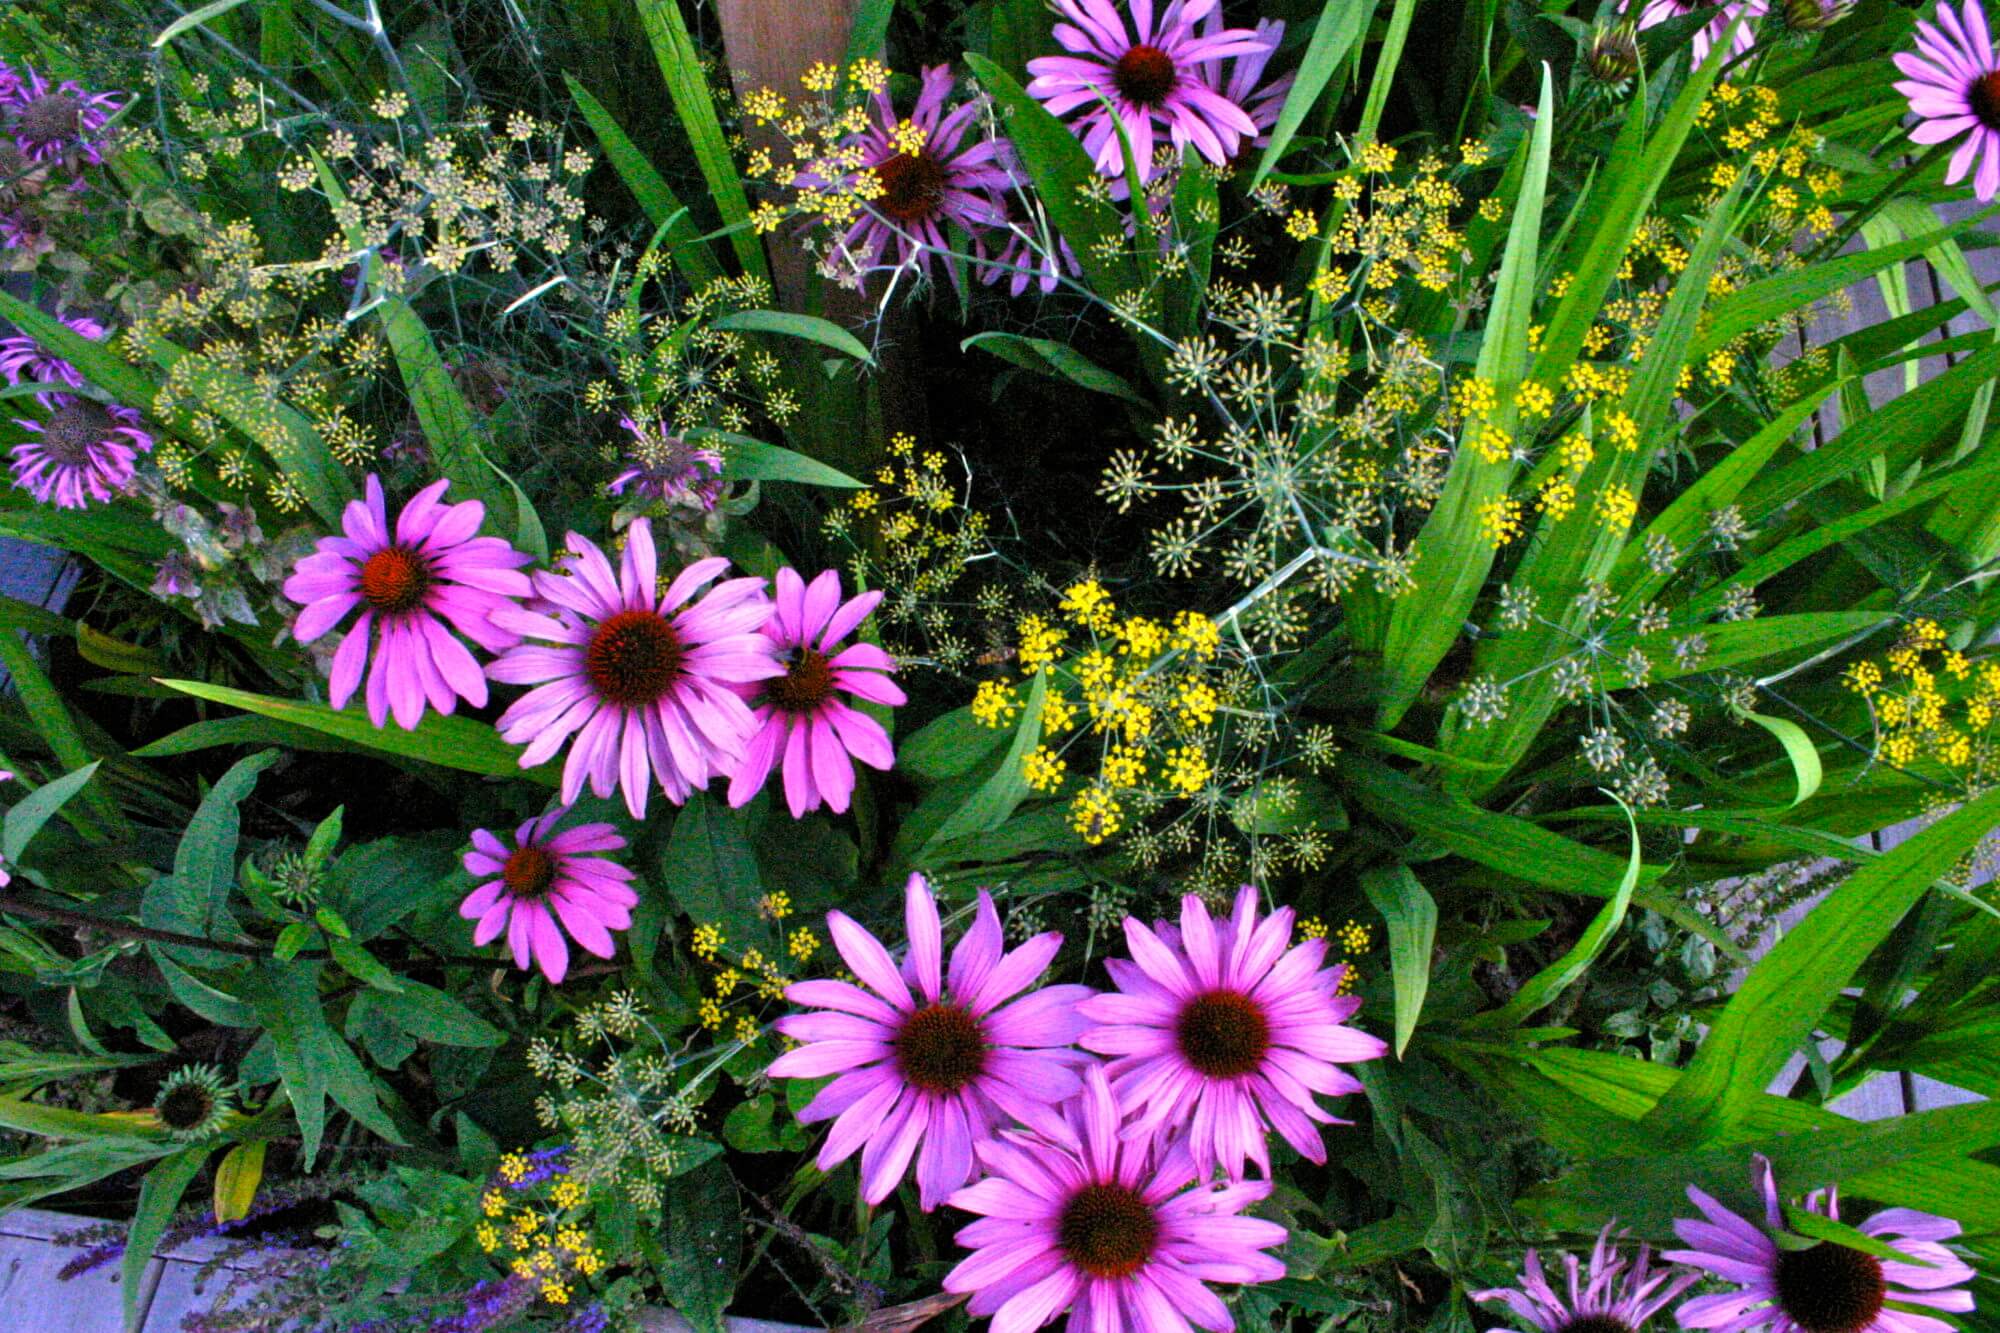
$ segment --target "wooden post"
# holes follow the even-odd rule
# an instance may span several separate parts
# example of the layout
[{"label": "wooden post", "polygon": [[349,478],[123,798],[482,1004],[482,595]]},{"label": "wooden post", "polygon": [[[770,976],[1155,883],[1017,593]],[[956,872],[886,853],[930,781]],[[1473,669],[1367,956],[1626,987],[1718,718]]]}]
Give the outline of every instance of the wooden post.
[{"label": "wooden post", "polygon": [[[732,80],[739,100],[758,88],[770,87],[792,100],[801,96],[800,76],[817,61],[837,66],[844,57],[857,0],[717,0],[717,11]],[[765,244],[780,307],[802,310],[809,272],[808,261],[788,227],[767,235]],[[768,127],[747,126],[746,131],[754,147],[772,147],[776,137]]]}]

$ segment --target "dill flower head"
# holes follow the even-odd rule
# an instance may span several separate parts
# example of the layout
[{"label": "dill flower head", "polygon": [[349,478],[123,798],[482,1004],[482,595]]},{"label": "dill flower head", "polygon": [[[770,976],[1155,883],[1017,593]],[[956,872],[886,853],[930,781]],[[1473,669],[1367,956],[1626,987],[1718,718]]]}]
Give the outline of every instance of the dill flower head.
[{"label": "dill flower head", "polygon": [[639,424],[630,416],[620,418],[620,424],[634,439],[626,454],[627,466],[607,486],[608,493],[621,497],[629,491],[635,498],[657,504],[682,505],[712,511],[721,493],[723,460],[719,452],[693,444],[660,423]]},{"label": "dill flower head", "polygon": [[228,1101],[228,1086],[219,1070],[208,1064],[185,1065],[168,1076],[159,1086],[153,1108],[160,1121],[176,1138],[190,1141],[204,1139],[220,1130],[232,1110]]}]

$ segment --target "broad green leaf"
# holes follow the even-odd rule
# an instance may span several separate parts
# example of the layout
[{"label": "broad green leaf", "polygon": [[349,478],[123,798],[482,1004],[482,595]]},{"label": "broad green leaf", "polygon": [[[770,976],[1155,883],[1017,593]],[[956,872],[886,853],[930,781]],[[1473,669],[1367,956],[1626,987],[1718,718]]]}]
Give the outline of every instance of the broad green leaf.
[{"label": "broad green leaf", "polygon": [[1920,1268],[1935,1267],[1924,1260],[1905,1254],[1864,1232],[1798,1205],[1785,1204],[1783,1213],[1787,1230],[1815,1241],[1829,1242],[1891,1261]]},{"label": "broad green leaf", "polygon": [[1795,795],[1790,805],[1795,807],[1810,798],[1818,789],[1823,778],[1823,769],[1817,749],[1803,728],[1790,720],[1747,711],[1740,714],[1771,733],[1782,745],[1793,768],[1797,783]]},{"label": "broad green leaf", "polygon": [[1269,141],[1251,179],[1250,189],[1256,190],[1274,167],[1344,61],[1362,38],[1375,9],[1375,0],[1329,0],[1323,6],[1292,87],[1269,134]]},{"label": "broad green leaf", "polygon": [[699,289],[723,275],[722,269],[670,186],[604,107],[580,82],[565,72],[565,83],[578,107],[598,139],[612,165],[654,225],[664,227],[669,256],[693,288]]},{"label": "broad green leaf", "polygon": [[319,987],[322,963],[295,961],[265,964],[250,974],[246,995],[270,1037],[278,1068],[299,1124],[305,1164],[309,1170],[323,1142],[328,1095],[372,1132],[396,1144],[404,1142],[396,1126],[382,1109],[371,1078],[347,1043],[328,1026]]},{"label": "broad green leaf", "polygon": [[1406,865],[1370,869],[1361,875],[1361,887],[1385,920],[1394,995],[1394,1050],[1400,1059],[1419,1021],[1428,988],[1437,919],[1436,902]]},{"label": "broad green leaf", "polygon": [[1623,925],[1642,867],[1637,827],[1626,809],[1631,845],[1627,867],[1613,895],[1570,949],[1562,957],[1530,978],[1503,1007],[1474,1017],[1467,1027],[1516,1027],[1552,1002],[1559,994],[1580,979]]},{"label": "broad green leaf", "polygon": [[176,850],[172,878],[178,892],[188,896],[188,909],[182,918],[204,922],[202,933],[236,931],[225,905],[234,884],[240,825],[239,805],[254,787],[258,776],[282,757],[281,751],[267,750],[238,761],[211,787],[186,828]]},{"label": "broad green leaf", "polygon": [[1647,1127],[1668,1143],[1707,1143],[1731,1126],[1795,1051],[1807,1041],[1828,1007],[1867,958],[1920,896],[2000,821],[2000,791],[1969,803],[1856,872],[1779,939],[1775,947],[1751,971],[1713,1025],[1691,1064],[1647,1118]]},{"label": "broad green leaf", "polygon": [[[1599,675],[1604,689],[1624,689],[1634,684],[1620,661],[1633,646],[1641,650],[1652,664],[1648,679],[1662,681],[1782,656],[1786,657],[1874,629],[1889,619],[1889,612],[1853,612],[1821,612],[1765,616],[1753,620],[1710,624],[1643,635],[1613,635],[1606,640],[1605,656],[1610,660]],[[1681,647],[1697,640],[1706,648],[1682,653]]]},{"label": "broad green leaf", "polygon": [[248,1217],[261,1182],[268,1141],[259,1139],[232,1147],[217,1167],[213,1191],[213,1215],[218,1225]]},{"label": "broad green leaf", "polygon": [[748,198],[728,146],[700,58],[679,10],[679,0],[634,0],[679,121],[690,142],[697,162],[744,273],[768,279],[769,273],[761,242],[750,226]]},{"label": "broad green leaf", "polygon": [[184,14],[167,25],[153,40],[151,45],[156,50],[165,46],[186,32],[204,25],[212,19],[240,6],[245,0],[210,0],[210,2]]},{"label": "broad green leaf", "polygon": [[1047,672],[1037,672],[1030,684],[1014,735],[995,770],[948,816],[927,841],[930,845],[998,828],[1030,792],[1022,767],[1025,757],[1040,744],[1043,711],[1047,688]]},{"label": "broad green leaf", "polygon": [[388,1016],[407,1033],[421,1040],[444,1046],[471,1048],[495,1047],[505,1043],[507,1035],[448,993],[402,977],[397,992],[375,991],[368,996],[369,1003]]},{"label": "broad green leaf", "polygon": [[666,1181],[665,1228],[654,1244],[653,1264],[675,1308],[692,1324],[696,1333],[725,1333],[725,1314],[736,1292],[742,1226],[734,1179],[721,1163],[710,1163]]},{"label": "broad green leaf", "polygon": [[214,1144],[202,1143],[183,1148],[160,1161],[143,1179],[121,1262],[122,1302],[127,1333],[138,1333],[145,1312],[141,1307],[144,1274],[186,1190],[214,1150]]},{"label": "broad green leaf", "polygon": [[358,701],[349,709],[336,711],[322,705],[272,697],[197,681],[168,679],[160,682],[181,693],[227,705],[331,735],[371,750],[488,776],[519,777],[554,787],[557,773],[551,764],[523,772],[518,765],[519,748],[504,742],[490,725],[463,717],[427,713],[413,732],[395,726],[375,728]]},{"label": "broad green leaf", "polygon": [[[0,631],[0,660],[28,717],[57,760],[68,770],[80,770],[96,762],[90,747],[60,694],[30,650],[26,641],[16,632]],[[93,790],[84,797],[94,814],[88,818],[73,810],[67,818],[86,836],[96,834],[103,821],[117,818],[117,810],[107,796]]]},{"label": "broad green leaf", "polygon": [[749,812],[724,805],[718,793],[699,792],[691,795],[676,817],[661,865],[660,880],[679,906],[695,923],[719,925],[733,949],[768,940],[769,926],[758,916],[757,905],[764,891],[749,832]]},{"label": "broad green leaf", "polygon": [[827,319],[805,314],[772,310],[743,310],[720,316],[710,322],[710,327],[727,331],[771,333],[811,342],[842,353],[866,364],[873,364],[873,354],[851,332]]},{"label": "broad green leaf", "polygon": [[799,452],[735,433],[697,427],[687,432],[690,440],[712,440],[721,443],[726,477],[739,480],[792,482],[841,489],[863,489],[866,484],[837,469]]},{"label": "broad green leaf", "polygon": [[58,811],[88,783],[99,767],[99,761],[92,762],[42,785],[11,806],[0,823],[0,862],[18,865],[31,840],[54,814]]},{"label": "broad green leaf", "polygon": [[973,334],[961,343],[961,352],[977,347],[1027,370],[1062,380],[1091,391],[1118,397],[1143,407],[1151,407],[1146,399],[1122,378],[1098,365],[1064,342],[995,331]]},{"label": "broad green leaf", "polygon": [[[1376,721],[1379,730],[1393,730],[1460,633],[1493,564],[1495,551],[1481,531],[1480,509],[1506,492],[1514,466],[1509,462],[1487,463],[1474,448],[1461,447],[1453,458],[1441,498],[1414,541],[1413,591],[1394,600],[1384,641]],[[1535,129],[1528,146],[1525,172],[1477,361],[1476,375],[1494,387],[1499,405],[1491,422],[1509,432],[1516,426],[1515,392],[1527,368],[1528,330],[1534,316],[1538,246],[1551,150],[1554,93],[1545,67]]]}]

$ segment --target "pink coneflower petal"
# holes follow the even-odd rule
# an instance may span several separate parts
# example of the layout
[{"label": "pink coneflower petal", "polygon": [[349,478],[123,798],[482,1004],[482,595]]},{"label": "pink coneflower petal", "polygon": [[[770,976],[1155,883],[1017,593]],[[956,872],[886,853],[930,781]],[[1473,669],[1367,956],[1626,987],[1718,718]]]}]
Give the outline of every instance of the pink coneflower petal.
[{"label": "pink coneflower petal", "polygon": [[1256,889],[1244,885],[1229,919],[1217,923],[1197,897],[1185,896],[1179,926],[1149,927],[1129,917],[1124,925],[1131,961],[1111,960],[1110,971],[1122,994],[1099,996],[1083,1006],[1081,1015],[1095,1024],[1078,1039],[1085,1048],[1114,1057],[1106,1069],[1121,1106],[1136,1118],[1124,1133],[1137,1138],[1173,1127],[1184,1136],[1196,1170],[1205,1176],[1218,1164],[1234,1180],[1253,1162],[1267,1172],[1266,1129],[1276,1129],[1300,1154],[1319,1162],[1326,1156],[1317,1123],[1338,1123],[1317,1104],[1316,1094],[1350,1090],[1354,1083],[1336,1065],[1379,1058],[1387,1048],[1379,1039],[1344,1025],[1360,1001],[1337,995],[1340,971],[1322,968],[1325,942],[1315,938],[1291,947],[1292,917],[1288,908],[1259,921]]},{"label": "pink coneflower petal", "polygon": [[1636,26],[1644,30],[1699,11],[1715,10],[1715,18],[1696,33],[1692,45],[1693,63],[1698,66],[1706,61],[1711,50],[1740,13],[1743,17],[1731,41],[1730,57],[1741,56],[1753,48],[1756,37],[1756,22],[1768,13],[1770,0],[1743,0],[1718,6],[1705,0],[1627,0],[1622,7],[1628,13],[1633,3],[1643,3]]},{"label": "pink coneflower petal", "polygon": [[35,437],[12,448],[14,484],[31,492],[38,502],[62,508],[79,508],[106,503],[120,495],[132,481],[137,454],[151,451],[154,438],[142,428],[140,414],[132,409],[59,391],[36,396],[46,415],[41,419],[15,419],[15,423]]},{"label": "pink coneflower petal", "polygon": [[[1975,1273],[1959,1256],[1938,1242],[1959,1236],[1957,1221],[1896,1207],[1873,1214],[1860,1228],[1916,1262],[1907,1266],[1829,1241],[1804,1246],[1776,1243],[1784,1224],[1781,1199],[1769,1160],[1756,1155],[1752,1179],[1765,1206],[1762,1226],[1742,1217],[1692,1185],[1686,1192],[1705,1220],[1677,1219],[1674,1230],[1689,1248],[1662,1255],[1738,1285],[1738,1290],[1693,1298],[1675,1311],[1683,1328],[1715,1328],[1737,1333],[1768,1326],[1775,1333],[1945,1333],[1944,1321],[1889,1308],[1893,1304],[1913,1304],[1954,1312],[1971,1311],[1974,1297],[1966,1287]],[[1806,1210],[1839,1220],[1837,1191],[1815,1192],[1805,1200]]]},{"label": "pink coneflower petal", "polygon": [[990,1175],[950,1196],[952,1206],[981,1216],[956,1235],[971,1252],[944,1280],[946,1290],[971,1293],[968,1313],[993,1316],[993,1327],[1003,1333],[1029,1333],[1069,1309],[1071,1329],[1093,1333],[1175,1333],[1190,1323],[1224,1333],[1234,1326],[1228,1311],[1206,1282],[1263,1282],[1283,1276],[1283,1264],[1263,1251],[1286,1240],[1284,1227],[1238,1213],[1270,1192],[1266,1182],[1219,1188],[1198,1180],[1184,1149],[1122,1136],[1116,1102],[1100,1066],[1085,1070],[1083,1094],[1068,1104],[1065,1120],[1046,1136],[1009,1131],[977,1145],[977,1156]]},{"label": "pink coneflower petal", "polygon": [[382,728],[392,714],[400,727],[414,730],[427,708],[451,714],[460,698],[478,708],[488,702],[485,678],[472,654],[454,634],[475,621],[480,629],[474,641],[488,648],[513,642],[487,623],[530,593],[529,578],[519,570],[530,559],[497,538],[476,535],[485,511],[480,501],[440,504],[449,482],[439,479],[413,496],[391,528],[380,478],[369,475],[362,500],[351,501],[344,510],[341,535],[321,538],[312,554],[300,559],[284,586],[285,595],[302,607],[292,629],[299,642],[311,642],[331,632],[358,608],[361,613],[334,653],[329,680],[329,703],[343,709],[365,680],[365,702],[372,723]]},{"label": "pink coneflower petal", "polygon": [[[998,978],[1018,992],[1040,975],[1060,944],[1060,936],[1042,936],[1010,954],[1000,953],[998,912],[988,894],[980,893],[973,926],[946,959],[939,912],[927,881],[912,874],[905,890],[905,927],[912,946],[901,967],[874,936],[840,912],[829,913],[828,925],[835,947],[859,984],[826,980],[795,983],[786,992],[792,1004],[821,1012],[791,1014],[777,1021],[778,1031],[803,1043],[771,1064],[772,1077],[807,1078],[837,1075],[800,1114],[801,1121],[834,1120],[817,1160],[827,1170],[859,1152],[863,1198],[879,1204],[914,1167],[921,1206],[931,1210],[974,1175],[976,1150],[989,1143],[1010,1114],[1047,1121],[1047,1108],[1079,1091],[1074,1021],[1033,1024],[992,1015],[987,994]],[[1083,986],[1051,986],[1016,1004],[1036,1004],[1022,1016],[1070,1014],[1092,992]],[[796,609],[796,586],[780,588],[780,603]]]},{"label": "pink coneflower petal", "polygon": [[621,850],[626,844],[610,824],[584,824],[550,837],[550,830],[569,812],[566,806],[517,828],[511,848],[487,829],[474,830],[463,863],[469,875],[484,880],[460,903],[460,917],[476,922],[472,943],[483,947],[505,934],[518,968],[538,967],[552,983],[560,983],[568,973],[569,953],[564,931],[588,952],[605,959],[616,953],[610,931],[630,928],[629,906],[637,897],[623,886],[633,873],[611,860],[583,853]]},{"label": "pink coneflower petal", "polygon": [[782,674],[770,676],[750,695],[756,727],[731,778],[728,799],[733,807],[749,803],[774,769],[781,772],[788,806],[795,819],[824,804],[837,813],[848,810],[855,784],[854,761],[885,771],[893,766],[893,747],[879,723],[849,707],[841,693],[889,706],[902,705],[906,697],[888,676],[896,669],[893,660],[872,644],[841,645],[841,639],[858,627],[880,600],[880,592],[866,592],[843,602],[838,571],[824,570],[808,586],[794,569],[784,568],[774,578],[772,610],[761,631],[782,664]]},{"label": "pink coneflower petal", "polygon": [[526,639],[486,667],[490,679],[536,686],[505,711],[497,723],[503,738],[527,746],[520,761],[525,768],[548,760],[568,742],[561,787],[564,801],[575,800],[586,783],[601,798],[621,790],[632,816],[641,819],[655,784],[677,805],[715,776],[736,770],[757,721],[731,688],[784,670],[759,629],[771,612],[758,579],[715,581],[729,565],[722,557],[696,561],[678,573],[663,595],[657,588],[657,557],[648,519],[633,520],[617,570],[591,541],[571,532],[565,574],[535,573],[533,591],[553,608],[552,616],[513,608],[495,615],[497,625]]}]

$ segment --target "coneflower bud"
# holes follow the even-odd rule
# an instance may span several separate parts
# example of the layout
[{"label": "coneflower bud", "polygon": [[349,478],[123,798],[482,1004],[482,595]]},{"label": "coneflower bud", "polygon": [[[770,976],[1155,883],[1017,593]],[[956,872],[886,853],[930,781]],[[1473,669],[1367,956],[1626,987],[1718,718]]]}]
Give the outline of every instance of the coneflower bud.
[{"label": "coneflower bud", "polygon": [[220,1130],[230,1112],[225,1085],[220,1071],[205,1063],[181,1067],[161,1083],[153,1108],[162,1125],[178,1139],[193,1141],[206,1138]]},{"label": "coneflower bud", "polygon": [[1597,28],[1585,57],[1585,66],[1594,81],[1617,88],[1636,75],[1640,67],[1640,56],[1635,27],[1630,21]]},{"label": "coneflower bud", "polygon": [[1855,8],[1855,0],[1785,0],[1779,10],[1782,23],[1788,30],[1798,33],[1812,33],[1825,30],[1846,17]]}]

